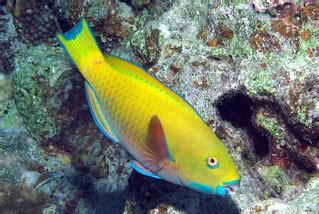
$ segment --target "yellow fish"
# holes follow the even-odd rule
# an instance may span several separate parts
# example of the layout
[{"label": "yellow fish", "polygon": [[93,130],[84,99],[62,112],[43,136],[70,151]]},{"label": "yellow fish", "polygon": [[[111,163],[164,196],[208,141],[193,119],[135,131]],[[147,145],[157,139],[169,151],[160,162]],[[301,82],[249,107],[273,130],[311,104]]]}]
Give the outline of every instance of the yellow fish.
[{"label": "yellow fish", "polygon": [[68,32],[57,35],[61,45],[72,59],[86,80],[85,86],[87,98],[92,115],[97,126],[111,141],[119,143],[125,147],[135,159],[130,162],[131,166],[140,173],[156,178],[161,178],[170,182],[209,194],[225,195],[238,189],[240,177],[233,161],[221,142],[204,122],[192,106],[179,96],[142,68],[123,59],[110,55],[104,56],[98,47],[87,19],[83,19]]}]

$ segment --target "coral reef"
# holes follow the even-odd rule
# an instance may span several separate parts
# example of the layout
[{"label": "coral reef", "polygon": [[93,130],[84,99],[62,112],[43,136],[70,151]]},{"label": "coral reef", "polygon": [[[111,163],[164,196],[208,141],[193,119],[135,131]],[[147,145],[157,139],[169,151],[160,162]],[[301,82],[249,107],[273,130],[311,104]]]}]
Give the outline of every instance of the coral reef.
[{"label": "coral reef", "polygon": [[12,41],[14,41],[16,36],[16,31],[13,24],[13,17],[8,14],[4,8],[0,4],[0,56],[1,54],[0,63],[0,72],[6,74],[10,73],[12,70],[13,66],[14,56],[12,44]]},{"label": "coral reef", "polygon": [[8,10],[12,13],[17,31],[19,36],[28,44],[37,45],[45,43],[48,44],[54,44],[55,40],[54,38],[56,34],[60,29],[60,26],[55,15],[53,11],[49,6],[54,1],[40,1],[32,0],[30,1],[9,1],[9,4],[7,6]]},{"label": "coral reef", "polygon": [[[30,213],[38,213],[42,211],[45,207],[54,202],[49,200],[49,196],[42,191],[37,190],[37,186],[36,183],[40,180],[41,174],[37,172],[33,171],[27,171],[17,163],[13,162],[15,160],[2,160],[0,166],[1,166],[0,179],[1,177],[0,190],[1,195],[0,198],[0,206],[1,212],[6,213],[21,213],[25,212]],[[44,180],[48,179],[46,177]]]},{"label": "coral reef", "polygon": [[132,30],[134,22],[135,16],[132,11],[132,8],[125,4],[119,1],[111,0],[104,0],[102,1],[89,1],[85,2],[77,1],[58,1],[56,5],[54,5],[54,9],[58,15],[58,20],[65,25],[62,25],[66,30],[75,25],[80,18],[85,17],[89,20],[91,24],[94,28],[96,37],[100,39],[101,45],[107,48],[117,45],[118,42],[128,37]]},{"label": "coral reef", "polygon": [[131,46],[134,53],[138,56],[142,58],[145,65],[149,66],[154,64],[158,58],[159,54],[158,43],[158,38],[159,30],[157,29],[151,30],[147,29],[143,29],[140,31],[136,31],[132,37],[131,42]]},{"label": "coral reef", "polygon": [[[158,1],[138,0],[73,1],[0,1],[0,209],[5,212],[60,213],[100,213],[104,212],[129,213],[184,213],[239,213],[270,212],[287,213],[318,212],[319,137],[319,53],[319,3],[308,1],[298,3],[291,1],[256,1],[231,3],[218,1]],[[149,71],[193,105],[203,119],[223,142],[234,159],[242,177],[240,190],[230,197],[223,198],[202,194],[164,181],[152,179],[133,172],[128,163],[131,157],[121,146],[109,142],[96,127],[85,100],[82,77],[55,41],[55,33],[70,29],[83,15],[89,20],[102,50],[144,65]]]},{"label": "coral reef", "polygon": [[282,192],[283,192],[284,188],[288,185],[289,177],[278,167],[280,166],[272,166],[265,169],[261,168],[260,170],[263,177],[267,185],[270,185],[278,194]]},{"label": "coral reef", "polygon": [[[37,140],[44,141],[59,133],[58,122],[59,113],[63,115],[64,111],[68,110],[63,109],[61,104],[64,100],[60,98],[67,99],[69,95],[68,93],[71,89],[71,87],[67,77],[70,75],[71,69],[68,62],[61,49],[51,48],[43,46],[40,46],[28,49],[24,46],[19,49],[27,52],[21,52],[16,56],[15,71],[13,75],[13,81],[15,101],[18,110],[23,116],[31,135]],[[57,118],[52,119],[53,116]]]}]

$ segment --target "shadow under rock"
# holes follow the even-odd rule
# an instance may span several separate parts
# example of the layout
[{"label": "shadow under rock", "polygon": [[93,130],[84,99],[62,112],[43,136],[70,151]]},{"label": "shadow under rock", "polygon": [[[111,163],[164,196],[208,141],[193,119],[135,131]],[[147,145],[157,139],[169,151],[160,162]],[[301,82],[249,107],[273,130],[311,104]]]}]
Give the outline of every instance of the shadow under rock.
[{"label": "shadow under rock", "polygon": [[137,213],[146,213],[152,209],[161,207],[160,210],[165,210],[165,207],[172,206],[181,211],[188,213],[201,213],[205,214],[224,213],[230,213],[235,214],[240,212],[237,206],[230,197],[222,197],[214,195],[209,195],[194,191],[188,188],[176,185],[168,182],[147,177],[140,174],[134,171],[129,178],[128,199],[137,205],[136,210]]},{"label": "shadow under rock", "polygon": [[171,206],[180,211],[188,213],[212,214],[217,213],[231,213],[233,214],[240,213],[239,209],[230,197],[223,197],[212,195],[208,195],[194,191],[188,188],[180,186],[161,180],[154,179],[140,174],[134,171],[129,178],[129,184],[127,188],[119,191],[110,192],[105,188],[100,188],[104,185],[97,185],[98,181],[88,173],[77,173],[72,175],[68,179],[74,186],[84,201],[81,205],[77,207],[78,211],[88,211],[93,214],[112,213],[124,213],[125,207],[125,202],[128,200],[134,203],[134,213],[149,213],[150,210],[157,208],[165,213],[166,208]]},{"label": "shadow under rock", "polygon": [[109,192],[106,187],[102,189],[103,185],[97,185],[98,181],[89,173],[77,173],[68,178],[69,180],[80,193],[81,197],[84,201],[83,206],[78,207],[80,213],[86,212],[92,214],[116,213],[124,213],[125,205],[126,193],[126,189],[119,191]]}]

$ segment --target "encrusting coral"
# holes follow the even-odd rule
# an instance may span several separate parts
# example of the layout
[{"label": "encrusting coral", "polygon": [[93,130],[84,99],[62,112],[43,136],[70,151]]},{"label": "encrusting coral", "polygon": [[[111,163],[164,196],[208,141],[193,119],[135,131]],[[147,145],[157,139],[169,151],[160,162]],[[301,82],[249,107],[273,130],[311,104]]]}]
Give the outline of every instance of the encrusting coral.
[{"label": "encrusting coral", "polygon": [[[210,213],[223,210],[227,213],[272,212],[316,212],[318,208],[319,128],[319,77],[318,73],[319,33],[318,29],[319,5],[310,1],[299,3],[288,1],[255,1],[234,3],[203,1],[128,1],[109,0],[105,1],[6,1],[6,7],[0,2],[0,57],[0,94],[0,148],[1,182],[0,209],[10,212],[14,209],[33,212],[53,211],[96,213],[112,210],[132,212],[187,212],[194,213],[205,210]],[[87,17],[104,52],[114,54],[144,65],[150,72],[192,104],[205,121],[226,146],[241,174],[241,189],[230,198],[203,195],[175,185],[145,177],[133,172],[128,163],[131,157],[119,146],[111,143],[99,132],[89,112],[84,95],[83,79],[55,42],[55,33],[69,30],[83,16]],[[21,175],[30,175],[34,178],[50,175],[53,180],[35,188]]]}]

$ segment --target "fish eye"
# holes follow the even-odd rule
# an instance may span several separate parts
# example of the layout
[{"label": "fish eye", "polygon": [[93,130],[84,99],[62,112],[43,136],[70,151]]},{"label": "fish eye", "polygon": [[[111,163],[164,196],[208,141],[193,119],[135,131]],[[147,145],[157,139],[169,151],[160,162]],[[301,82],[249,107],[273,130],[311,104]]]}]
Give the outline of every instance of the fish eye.
[{"label": "fish eye", "polygon": [[207,163],[209,168],[213,168],[213,169],[218,167],[219,165],[218,159],[215,157],[211,157],[207,159]]}]

